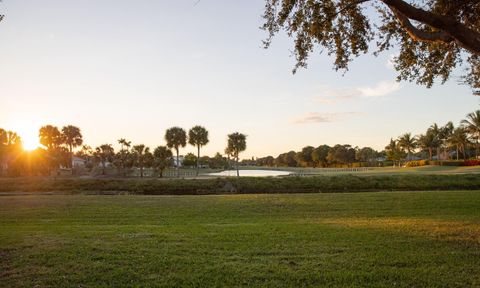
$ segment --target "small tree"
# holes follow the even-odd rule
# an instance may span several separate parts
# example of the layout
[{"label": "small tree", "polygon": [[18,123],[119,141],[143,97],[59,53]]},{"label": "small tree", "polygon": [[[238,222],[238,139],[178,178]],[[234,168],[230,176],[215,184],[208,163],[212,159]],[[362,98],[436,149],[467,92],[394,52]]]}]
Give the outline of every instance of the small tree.
[{"label": "small tree", "polygon": [[239,159],[239,153],[246,150],[246,135],[236,132],[235,133],[229,134],[228,137],[228,141],[226,151],[227,152],[234,157],[236,163],[237,177],[239,177],[239,169],[238,165]]},{"label": "small tree", "polygon": [[209,142],[208,136],[208,132],[204,127],[200,126],[196,125],[198,126],[195,126],[189,130],[189,144],[190,144],[197,147],[197,168],[196,175],[198,176],[199,172],[200,162],[199,164],[200,158],[200,148],[205,145]]},{"label": "small tree", "polygon": [[132,147],[133,155],[132,154],[134,161],[135,165],[140,168],[140,177],[143,178],[144,174],[144,168],[150,166],[152,162],[152,155],[150,152],[150,148],[145,146],[144,144],[138,144],[140,145],[135,145]]},{"label": "small tree", "polygon": [[180,164],[179,161],[179,149],[180,147],[184,147],[186,146],[187,136],[185,130],[179,127],[172,127],[167,130],[165,135],[165,139],[167,143],[167,147],[170,148],[174,148],[176,152],[176,159],[175,163],[177,175],[178,178],[179,176],[179,169],[178,169]]},{"label": "small tree", "polygon": [[124,177],[126,176],[127,166],[131,167],[131,163],[130,165],[127,165],[133,161],[128,161],[131,157],[129,149],[131,146],[131,141],[127,141],[126,139],[122,138],[117,141],[121,145],[121,149],[117,155],[117,160],[122,172],[122,174]]},{"label": "small tree", "polygon": [[153,165],[155,169],[159,171],[160,177],[163,178],[163,171],[168,167],[171,165],[173,155],[171,151],[168,147],[164,146],[159,146],[154,150],[153,155]]},{"label": "small tree", "polygon": [[417,142],[415,137],[412,137],[411,133],[406,133],[401,136],[400,136],[398,140],[398,144],[400,148],[407,152],[407,160],[411,160],[411,154],[417,147]]},{"label": "small tree", "polygon": [[104,144],[97,147],[95,148],[94,157],[97,163],[101,163],[102,167],[102,175],[106,175],[106,165],[107,163],[112,161],[114,156],[114,149],[111,144]]}]

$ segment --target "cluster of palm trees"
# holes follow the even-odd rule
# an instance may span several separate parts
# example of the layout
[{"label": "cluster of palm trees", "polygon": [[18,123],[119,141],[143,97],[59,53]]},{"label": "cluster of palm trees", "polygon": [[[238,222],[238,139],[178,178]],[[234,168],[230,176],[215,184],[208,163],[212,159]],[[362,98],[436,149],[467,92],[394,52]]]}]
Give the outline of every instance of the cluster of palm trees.
[{"label": "cluster of palm trees", "polygon": [[478,156],[480,139],[480,110],[467,114],[465,119],[461,121],[459,126],[455,127],[451,121],[443,126],[438,126],[436,123],[430,126],[424,134],[414,136],[410,133],[406,133],[395,139],[391,139],[390,143],[385,148],[388,158],[395,162],[399,162],[404,159],[408,160],[412,160],[412,153],[419,149],[428,153],[429,160],[432,160],[435,153],[437,160],[449,160],[454,151],[456,160],[460,159],[461,154],[466,161],[470,147],[474,149],[476,158]]},{"label": "cluster of palm trees", "polygon": [[[103,144],[93,149],[87,145],[82,145],[84,141],[80,128],[72,125],[68,125],[61,128],[51,125],[45,125],[39,129],[39,142],[45,148],[39,148],[32,152],[23,151],[21,138],[14,132],[0,129],[0,177],[7,168],[10,172],[16,171],[10,175],[49,175],[51,171],[61,167],[73,168],[74,157],[80,157],[92,165],[99,165],[102,169],[102,174],[106,174],[107,166],[112,165],[125,176],[131,168],[136,167],[140,169],[140,177],[144,177],[144,169],[152,166],[161,178],[165,169],[173,164],[176,168],[176,174],[179,178],[180,154],[180,149],[189,144],[197,148],[196,167],[196,175],[199,173],[201,148],[209,143],[209,133],[207,129],[199,125],[192,127],[187,133],[182,127],[172,127],[166,130],[164,137],[166,146],[159,146],[152,150],[144,144],[132,145],[132,142],[123,138],[118,140],[121,148],[117,153],[111,144]],[[236,132],[228,135],[228,142],[225,151],[228,157],[236,158],[238,170],[239,153],[246,149],[246,135]],[[175,151],[176,157],[173,156],[172,149]],[[73,174],[76,169],[71,169]]]},{"label": "cluster of palm trees", "polygon": [[[181,165],[179,156],[181,148],[185,147],[187,143],[197,148],[196,167],[196,174],[198,177],[200,165],[200,156],[201,148],[209,143],[209,131],[202,126],[197,125],[193,127],[187,133],[182,127],[172,127],[166,130],[164,138],[166,142],[166,146],[158,146],[151,152],[150,148],[142,144],[135,145],[123,138],[117,141],[122,146],[119,152],[115,153],[114,149],[111,144],[103,144],[93,150],[89,146],[84,146],[76,155],[83,157],[92,156],[102,167],[102,174],[105,174],[106,167],[107,163],[114,163],[126,176],[126,171],[132,167],[138,167],[140,170],[140,177],[144,177],[144,168],[148,167],[152,167],[159,172],[160,177],[163,177],[163,171],[171,165],[173,159],[177,177],[179,177],[179,171],[178,167]],[[246,135],[236,132],[228,135],[227,148],[224,150],[228,157],[232,156],[236,159],[238,171],[238,165],[239,153],[246,149]],[[176,156],[174,159],[171,150],[174,149]]]}]

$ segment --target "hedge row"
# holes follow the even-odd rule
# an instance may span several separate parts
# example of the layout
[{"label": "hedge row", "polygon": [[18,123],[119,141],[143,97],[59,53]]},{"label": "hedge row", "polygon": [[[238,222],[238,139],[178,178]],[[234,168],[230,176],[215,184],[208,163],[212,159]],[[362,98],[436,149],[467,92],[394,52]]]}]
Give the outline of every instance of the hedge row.
[{"label": "hedge row", "polygon": [[180,179],[172,180],[144,179],[67,179],[37,178],[16,178],[0,179],[0,192],[58,192],[68,194],[82,193],[105,194],[115,194],[119,193],[154,195],[186,195],[270,193],[313,193],[336,192],[387,191],[442,190],[480,190],[480,176],[472,174],[463,174],[459,175],[387,175],[364,176],[344,175],[335,176],[258,178],[251,177],[184,180]]}]

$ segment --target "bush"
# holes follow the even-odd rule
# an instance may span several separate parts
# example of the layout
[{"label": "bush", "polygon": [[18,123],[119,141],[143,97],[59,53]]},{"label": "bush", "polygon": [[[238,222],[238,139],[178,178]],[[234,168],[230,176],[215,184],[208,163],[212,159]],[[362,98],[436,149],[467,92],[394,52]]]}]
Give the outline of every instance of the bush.
[{"label": "bush", "polygon": [[464,161],[456,160],[442,160],[444,161],[436,160],[432,160],[434,161],[429,161],[430,165],[439,166],[464,166]]},{"label": "bush", "polygon": [[468,160],[464,161],[464,166],[479,166],[480,164],[480,160],[476,159],[472,160]]},{"label": "bush", "polygon": [[175,179],[170,180],[148,179],[78,179],[70,178],[66,179],[42,178],[8,178],[0,179],[0,192],[59,192],[67,194],[83,193],[90,194],[123,194],[168,195],[192,195],[225,194],[290,193],[348,192],[375,191],[405,191],[428,190],[464,190],[469,189],[476,190],[480,189],[480,176],[469,174],[460,174],[456,175],[391,175],[357,176],[353,175],[302,177],[272,177],[258,178],[253,177],[201,179]]}]

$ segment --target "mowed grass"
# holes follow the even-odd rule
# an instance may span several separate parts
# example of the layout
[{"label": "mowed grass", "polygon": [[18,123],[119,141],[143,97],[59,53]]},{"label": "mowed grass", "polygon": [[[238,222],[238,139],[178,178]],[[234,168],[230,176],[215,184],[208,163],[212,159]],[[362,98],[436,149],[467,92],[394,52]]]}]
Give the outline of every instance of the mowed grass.
[{"label": "mowed grass", "polygon": [[54,195],[0,196],[0,287],[127,287],[131,286],[188,287],[317,287],[321,286],[362,287],[480,287],[480,191],[438,191],[434,192],[395,192],[320,194],[228,195],[192,196],[122,196]]}]

